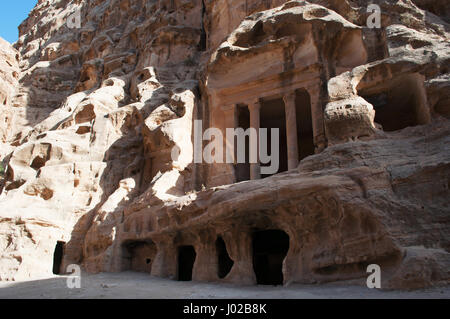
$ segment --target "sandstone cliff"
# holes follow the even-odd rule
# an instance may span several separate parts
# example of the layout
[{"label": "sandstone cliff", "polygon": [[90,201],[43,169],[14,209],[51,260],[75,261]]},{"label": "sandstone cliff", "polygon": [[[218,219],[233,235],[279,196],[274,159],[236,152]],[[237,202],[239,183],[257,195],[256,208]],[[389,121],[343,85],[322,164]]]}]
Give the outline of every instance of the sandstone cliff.
[{"label": "sandstone cliff", "polygon": [[[180,276],[180,248],[193,247],[196,253],[191,276],[196,280],[255,284],[259,281],[255,272],[255,232],[281,230],[290,238],[282,265],[283,283],[314,283],[359,278],[365,283],[367,264],[379,264],[383,270],[383,288],[417,288],[450,281],[450,136],[450,61],[449,6],[445,0],[375,0],[381,9],[381,28],[367,28],[367,2],[362,0],[298,1],[268,0],[87,0],[41,0],[20,27],[20,37],[13,47],[0,39],[0,118],[1,159],[7,170],[0,186],[0,280],[19,280],[48,276],[53,270],[56,243],[65,243],[61,272],[70,264],[80,264],[89,272],[136,270],[176,279]],[[246,104],[261,103],[261,126],[274,127],[270,119],[281,118],[286,95],[293,94],[297,105],[309,105],[308,109],[297,108],[300,164],[268,178],[248,181],[248,169],[228,164],[194,163],[194,120],[202,120],[205,127],[225,128],[248,119]],[[79,11],[81,27],[68,28],[67,20]],[[221,265],[225,253],[229,268]]]}]

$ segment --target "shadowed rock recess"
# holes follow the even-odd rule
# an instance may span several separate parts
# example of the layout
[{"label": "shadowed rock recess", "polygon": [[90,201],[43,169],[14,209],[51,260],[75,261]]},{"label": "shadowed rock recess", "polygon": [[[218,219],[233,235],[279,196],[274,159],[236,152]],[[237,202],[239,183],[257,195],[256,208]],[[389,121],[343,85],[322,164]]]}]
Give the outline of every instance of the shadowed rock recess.
[{"label": "shadowed rock recess", "polygon": [[[367,265],[378,264],[382,270],[382,288],[411,289],[450,283],[450,18],[448,0],[373,0],[381,9],[381,28],[368,28],[367,0],[321,0],[299,1],[265,0],[40,0],[20,27],[20,38],[13,46],[0,39],[0,158],[5,171],[0,183],[0,281],[18,281],[65,273],[68,265],[77,264],[90,273],[136,271],[176,280],[257,284],[321,283],[353,279],[365,286]],[[280,172],[274,175],[261,175],[257,164],[195,163],[194,156],[203,150],[195,147],[194,120],[202,120],[202,129],[254,128],[280,128]],[[81,28],[69,28],[66,21],[79,11]]]}]

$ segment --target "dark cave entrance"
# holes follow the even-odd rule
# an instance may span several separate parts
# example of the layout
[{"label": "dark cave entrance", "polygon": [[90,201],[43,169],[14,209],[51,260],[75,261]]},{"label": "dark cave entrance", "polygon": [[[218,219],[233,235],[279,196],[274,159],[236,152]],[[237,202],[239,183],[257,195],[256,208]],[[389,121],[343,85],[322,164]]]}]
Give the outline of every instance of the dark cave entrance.
[{"label": "dark cave entrance", "polygon": [[378,87],[362,90],[358,94],[368,102],[373,105],[375,112],[375,122],[381,125],[384,131],[390,132],[400,130],[409,127],[426,124],[430,122],[430,118],[426,101],[427,99],[420,76],[413,74],[403,76],[396,80]]},{"label": "dark cave entrance", "polygon": [[192,281],[192,277],[193,269],[196,257],[195,247],[191,246],[180,246],[178,253],[178,281]]},{"label": "dark cave entrance", "polygon": [[65,242],[59,241],[58,241],[55,248],[54,252],[53,263],[53,274],[57,275],[61,274],[61,268],[63,256],[64,254]]},{"label": "dark cave entrance", "polygon": [[124,244],[123,255],[124,261],[123,270],[130,270],[134,271],[139,272],[151,273],[152,266],[157,250],[156,245],[151,241],[135,241]]},{"label": "dark cave entrance", "polygon": [[284,231],[278,230],[268,230],[264,231],[258,231],[253,234],[253,265],[257,280],[257,284],[262,285],[282,285],[284,281],[283,271],[282,270],[283,263],[289,249],[289,236]]},{"label": "dark cave entrance", "polygon": [[414,104],[413,98],[407,94],[397,95],[391,91],[381,93],[367,96],[363,96],[364,99],[373,105],[375,112],[375,122],[381,125],[384,131],[395,131],[403,129],[407,127],[418,125],[417,120],[417,116],[415,110],[411,110],[410,106]]},{"label": "dark cave entrance", "polygon": [[216,247],[218,259],[218,277],[221,279],[225,278],[228,275],[232,268],[234,264],[234,262],[230,257],[227,250],[225,242],[222,237],[218,237],[216,241]]},{"label": "dark cave entrance", "polygon": [[[279,153],[279,168],[277,173],[288,171],[287,145],[286,124],[286,116],[284,100],[281,98],[271,100],[263,101],[261,105],[260,124],[261,128],[267,128],[267,141],[268,145],[267,149],[267,153],[273,155],[277,150]],[[271,134],[272,129],[279,129],[279,151],[274,147],[271,142],[272,135]],[[270,163],[261,163],[261,167],[270,166]],[[262,179],[273,175],[265,175],[261,174]]]}]

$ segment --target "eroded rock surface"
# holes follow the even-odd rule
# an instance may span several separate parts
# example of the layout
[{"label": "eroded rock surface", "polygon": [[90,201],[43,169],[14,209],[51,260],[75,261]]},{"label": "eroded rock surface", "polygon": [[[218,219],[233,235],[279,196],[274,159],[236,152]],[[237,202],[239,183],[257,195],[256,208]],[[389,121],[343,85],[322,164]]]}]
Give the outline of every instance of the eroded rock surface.
[{"label": "eroded rock surface", "polygon": [[[381,28],[368,28],[367,1],[200,0],[188,1],[101,0],[97,1],[41,0],[20,27],[20,38],[13,46],[0,39],[0,156],[6,171],[0,186],[0,280],[22,280],[62,272],[71,264],[80,264],[89,272],[143,271],[162,277],[243,284],[270,283],[317,283],[359,278],[365,284],[367,264],[379,264],[383,269],[383,288],[417,288],[450,282],[450,209],[449,204],[450,157],[450,77],[449,7],[446,1],[386,0],[373,1],[381,7]],[[282,129],[280,174],[254,179],[256,166],[213,163],[195,163],[195,120],[202,120],[203,131],[211,127],[221,129],[254,126]],[[67,20],[79,11],[81,28],[68,28]],[[56,256],[54,247],[63,247],[61,256]]]}]

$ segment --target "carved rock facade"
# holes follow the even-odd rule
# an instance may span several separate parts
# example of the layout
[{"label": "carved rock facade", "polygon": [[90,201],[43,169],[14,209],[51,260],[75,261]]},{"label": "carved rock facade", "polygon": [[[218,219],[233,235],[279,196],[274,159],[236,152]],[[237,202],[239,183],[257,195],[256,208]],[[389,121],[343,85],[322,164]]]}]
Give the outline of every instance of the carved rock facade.
[{"label": "carved rock facade", "polygon": [[[81,264],[88,272],[144,271],[156,276],[183,280],[216,281],[249,284],[316,283],[352,279],[365,284],[367,264],[379,264],[383,271],[383,288],[417,288],[450,282],[449,158],[450,56],[448,7],[445,1],[385,0],[373,1],[381,7],[381,28],[368,28],[367,1],[198,0],[188,1],[105,0],[101,1],[41,0],[20,27],[20,39],[13,47],[1,41],[0,47],[1,158],[6,169],[0,197],[0,280],[19,280],[63,272],[69,264]],[[280,128],[280,172],[272,176],[261,175],[262,163],[226,164],[193,162],[199,150],[195,145],[195,121],[202,120],[204,130],[217,127],[225,136],[227,128]],[[69,29],[66,21],[76,12],[80,12],[81,28]]]}]

